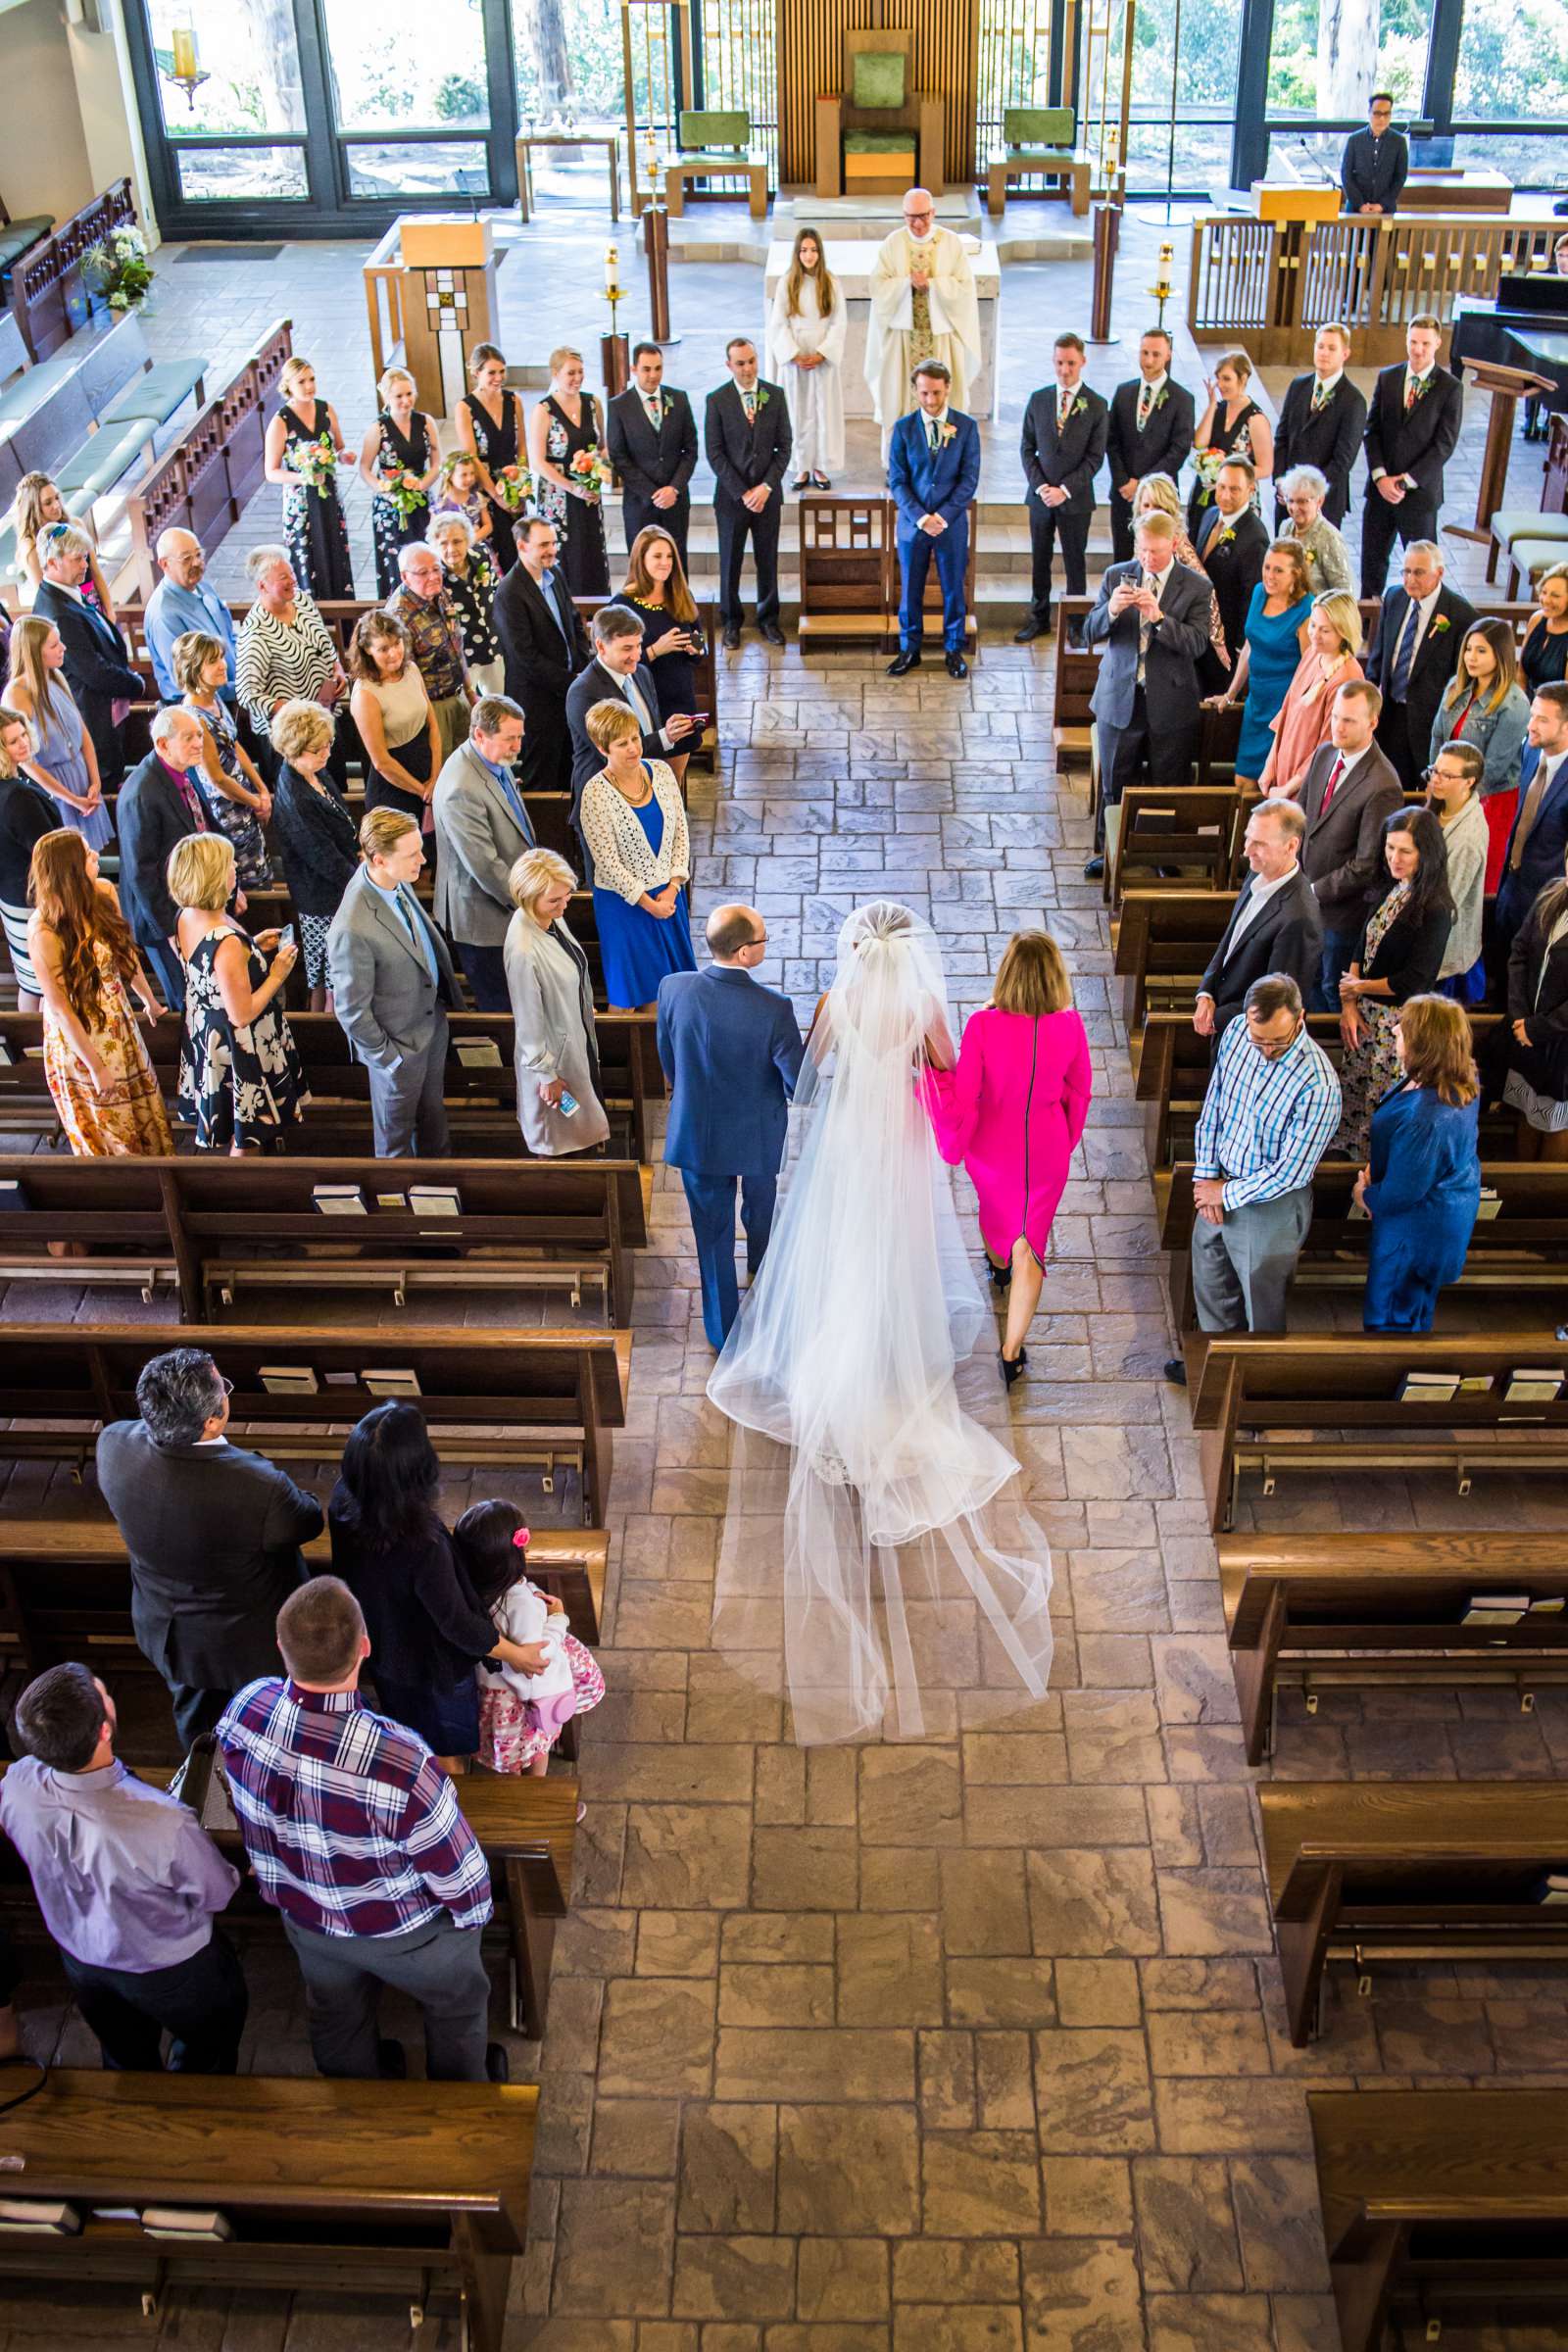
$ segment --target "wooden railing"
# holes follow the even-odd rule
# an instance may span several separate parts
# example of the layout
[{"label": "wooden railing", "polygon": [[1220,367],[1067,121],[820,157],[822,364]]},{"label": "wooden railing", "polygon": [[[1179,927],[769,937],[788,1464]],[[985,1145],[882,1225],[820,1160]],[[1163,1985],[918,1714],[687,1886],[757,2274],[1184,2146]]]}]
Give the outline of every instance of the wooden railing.
[{"label": "wooden railing", "polygon": [[198,414],[187,433],[165,454],[127,504],[132,533],[131,558],[136,593],[144,603],[157,583],[155,550],[160,533],[171,527],[188,528],[200,538],[209,555],[236,523],[263,477],[268,400],[292,350],[291,321],[285,318],[273,323],[238,371]]},{"label": "wooden railing", "polygon": [[91,304],[79,268],[84,255],[116,228],[135,224],[136,217],[129,178],[122,178],[27,252],[14,267],[11,276],[11,307],[33,362],[42,360],[63,345],[87,319]]},{"label": "wooden railing", "polygon": [[1493,299],[1503,275],[1549,255],[1553,222],[1422,215],[1384,219],[1341,218],[1308,225],[1261,221],[1247,216],[1206,217],[1193,222],[1188,323],[1199,343],[1246,342],[1255,363],[1307,365],[1317,327],[1341,319],[1353,329],[1356,361],[1377,366],[1403,358],[1407,322],[1425,311],[1447,322],[1458,295]]}]

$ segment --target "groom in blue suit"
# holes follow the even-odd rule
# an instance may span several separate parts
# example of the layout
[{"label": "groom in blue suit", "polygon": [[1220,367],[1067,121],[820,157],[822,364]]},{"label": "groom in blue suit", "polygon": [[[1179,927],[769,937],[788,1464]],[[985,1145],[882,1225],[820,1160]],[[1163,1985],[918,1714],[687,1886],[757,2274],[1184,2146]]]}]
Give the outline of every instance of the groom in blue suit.
[{"label": "groom in blue suit", "polygon": [[976,420],[947,405],[952,374],[944,362],[933,360],[919,364],[912,378],[919,406],[895,423],[889,446],[889,486],[898,511],[897,547],[902,578],[899,654],[889,665],[888,675],[902,676],[921,662],[923,600],[928,567],[934,553],[942,593],[946,667],[955,678],[968,675],[963,654],[966,621],[965,585],[969,537],[969,509],[979,484],[981,454]]},{"label": "groom in blue suit", "polygon": [[787,1111],[805,1053],[799,1027],[788,998],[757,984],[751,975],[767,951],[766,925],[758,910],[738,904],[715,907],[706,926],[711,963],[700,972],[672,972],[660,983],[656,1044],[671,1089],[664,1156],[682,1175],[698,1253],[705,1333],[714,1350],[722,1349],[739,1309],[734,1242],[736,1192],[739,1183],[749,1274],[755,1277],[768,1243],[786,1136]]}]

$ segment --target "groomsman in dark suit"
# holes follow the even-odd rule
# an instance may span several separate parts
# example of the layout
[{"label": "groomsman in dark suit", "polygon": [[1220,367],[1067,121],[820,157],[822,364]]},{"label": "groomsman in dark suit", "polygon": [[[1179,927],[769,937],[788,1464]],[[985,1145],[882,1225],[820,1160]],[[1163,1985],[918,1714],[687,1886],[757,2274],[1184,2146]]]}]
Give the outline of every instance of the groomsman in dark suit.
[{"label": "groomsman in dark suit", "polygon": [[1133,552],[1132,503],[1140,481],[1151,473],[1164,472],[1175,481],[1192,449],[1197,419],[1193,395],[1170,378],[1172,340],[1163,329],[1148,330],[1140,340],[1139,376],[1115,388],[1110,405],[1106,453],[1111,490],[1110,504],[1113,561],[1128,562]]},{"label": "groomsman in dark suit", "polygon": [[607,404],[607,448],[622,484],[622,520],[628,554],[640,530],[654,524],[667,531],[677,546],[683,570],[689,570],[687,546],[690,517],[689,486],[698,459],[698,433],[687,394],[662,387],[663,354],[657,344],[642,341],[632,352],[633,384]]},{"label": "groomsman in dark suit", "polygon": [[[1287,390],[1275,429],[1274,479],[1277,485],[1295,466],[1316,466],[1330,485],[1323,509],[1324,517],[1338,528],[1350,508],[1349,475],[1364,441],[1368,404],[1345,372],[1352,346],[1348,328],[1336,323],[1320,326],[1314,341],[1314,369],[1294,379]],[[1286,510],[1276,491],[1275,514],[1276,529],[1283,527]]]},{"label": "groomsman in dark suit", "polygon": [[1350,134],[1342,157],[1343,212],[1353,215],[1381,216],[1395,213],[1409,171],[1409,150],[1403,134],[1391,128],[1395,102],[1387,91],[1378,91],[1370,96],[1368,128]]},{"label": "groomsman in dark suit", "polygon": [[[1260,581],[1263,560],[1270,544],[1270,535],[1251,505],[1256,482],[1255,469],[1249,460],[1234,458],[1221,466],[1215,479],[1213,504],[1201,514],[1195,548],[1213,588],[1233,670],[1244,641],[1245,625],[1252,592]],[[1230,676],[1211,650],[1204,662],[1213,662],[1215,691],[1222,689]]]},{"label": "groomsman in dark suit", "polygon": [[752,542],[757,578],[756,617],[760,635],[778,648],[786,642],[778,623],[777,555],[781,513],[781,486],[794,442],[782,387],[760,379],[757,350],[748,338],[735,337],[725,346],[732,381],[707,396],[704,448],[716,478],[714,502],[719,547],[721,615],[725,648],[738,647],[743,619],[741,576],[747,539]]},{"label": "groomsman in dark suit", "polygon": [[1026,477],[1032,562],[1031,614],[1016,632],[1014,642],[1025,643],[1044,632],[1051,622],[1054,547],[1059,533],[1067,595],[1086,593],[1086,547],[1095,503],[1094,479],[1105,453],[1109,411],[1103,398],[1084,383],[1085,346],[1080,336],[1068,329],[1055,338],[1054,357],[1055,387],[1043,386],[1031,395],[1022,424],[1021,455]]},{"label": "groomsman in dark suit", "polygon": [[557,561],[558,541],[554,524],[538,516],[518,524],[516,533],[517,561],[496,591],[493,612],[505,662],[506,693],[524,710],[525,730],[517,779],[522,790],[564,793],[571,789],[572,748],[566,712],[568,687],[593,659],[588,637]]},{"label": "groomsman in dark suit", "polygon": [[1462,418],[1462,392],[1457,378],[1437,364],[1443,331],[1437,318],[1424,313],[1411,320],[1406,332],[1407,364],[1385,368],[1377,375],[1364,441],[1369,475],[1362,537],[1361,593],[1363,599],[1382,597],[1389,559],[1396,537],[1407,548],[1416,540],[1435,540],[1444,497],[1444,466],[1456,446]]}]

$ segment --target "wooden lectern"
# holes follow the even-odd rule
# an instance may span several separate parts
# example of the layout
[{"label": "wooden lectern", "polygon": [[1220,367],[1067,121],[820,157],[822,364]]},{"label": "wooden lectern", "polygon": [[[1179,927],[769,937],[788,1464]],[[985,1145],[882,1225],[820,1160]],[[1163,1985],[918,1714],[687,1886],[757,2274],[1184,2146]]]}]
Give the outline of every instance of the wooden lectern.
[{"label": "wooden lectern", "polygon": [[1491,393],[1491,410],[1479,484],[1474,526],[1444,525],[1451,534],[1484,544],[1490,543],[1492,520],[1504,496],[1517,400],[1555,393],[1556,385],[1534,371],[1489,361],[1472,360],[1462,363],[1472,383]]},{"label": "wooden lectern", "polygon": [[404,216],[397,224],[403,272],[404,364],[416,380],[418,408],[435,416],[447,417],[467,386],[467,357],[474,344],[495,339],[499,314],[495,279],[497,265],[490,220],[431,215]]},{"label": "wooden lectern", "polygon": [[1251,184],[1251,193],[1258,220],[1275,224],[1272,273],[1268,292],[1270,328],[1292,332],[1299,328],[1304,249],[1311,230],[1318,222],[1339,218],[1343,199],[1338,186],[1258,181]]}]

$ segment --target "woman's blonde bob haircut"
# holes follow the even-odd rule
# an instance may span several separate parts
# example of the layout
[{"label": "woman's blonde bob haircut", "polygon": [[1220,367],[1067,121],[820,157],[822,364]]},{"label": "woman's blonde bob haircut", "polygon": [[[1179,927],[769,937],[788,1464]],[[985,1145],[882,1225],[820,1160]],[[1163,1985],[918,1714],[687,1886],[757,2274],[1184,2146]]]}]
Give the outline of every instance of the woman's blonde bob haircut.
[{"label": "woman's blonde bob haircut", "polygon": [[219,912],[225,908],[235,883],[235,853],[229,841],[220,834],[211,831],[186,836],[173,847],[166,865],[166,879],[170,895],[179,907]]},{"label": "woman's blonde bob haircut", "polygon": [[641,738],[641,728],[637,717],[628,705],[617,699],[608,697],[589,708],[584,724],[590,740],[598,751],[607,756],[613,745],[629,737]]},{"label": "woman's blonde bob haircut", "polygon": [[1327,620],[1339,636],[1342,644],[1352,657],[1359,657],[1364,642],[1362,622],[1356,598],[1348,591],[1330,590],[1315,596],[1312,601],[1312,612]]},{"label": "woman's blonde bob haircut", "polygon": [[1046,931],[1030,930],[1014,933],[1004,950],[994,983],[992,1003],[997,1009],[1036,1017],[1061,1010],[1072,1004],[1071,982],[1058,945]]},{"label": "woman's blonde bob haircut", "polygon": [[536,902],[547,890],[564,885],[570,890],[575,890],[578,878],[566,860],[552,851],[535,847],[517,858],[510,871],[509,888],[514,905],[533,918]]},{"label": "woman's blonde bob haircut", "polygon": [[313,700],[295,699],[282,704],[273,716],[269,731],[272,748],[284,761],[292,764],[299,756],[330,748],[334,737],[335,723],[331,713]]}]

